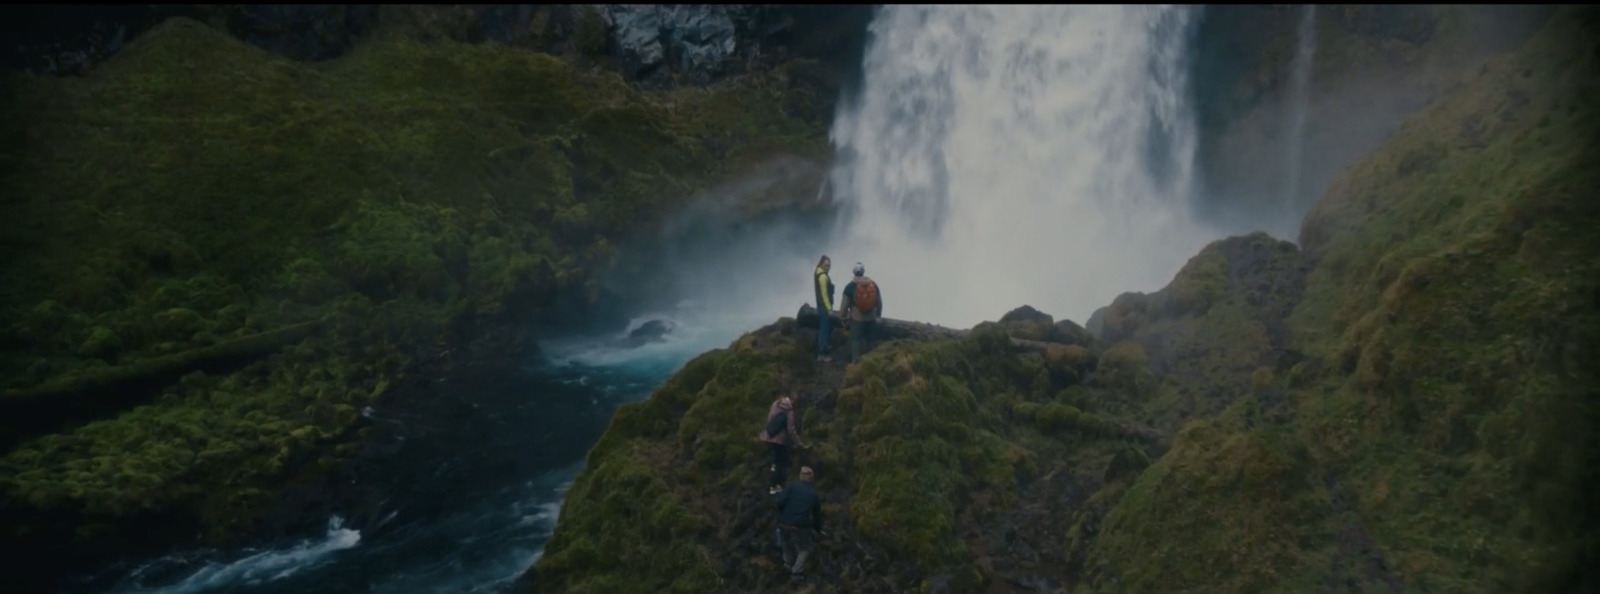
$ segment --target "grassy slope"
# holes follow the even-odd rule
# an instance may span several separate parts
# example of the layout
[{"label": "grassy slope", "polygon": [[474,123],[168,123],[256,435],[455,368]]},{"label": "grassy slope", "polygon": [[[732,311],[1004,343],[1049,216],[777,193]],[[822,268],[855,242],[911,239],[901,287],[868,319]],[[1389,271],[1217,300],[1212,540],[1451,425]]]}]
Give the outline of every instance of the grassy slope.
[{"label": "grassy slope", "polygon": [[[1049,367],[1049,358],[1008,353],[991,328],[959,340],[890,343],[851,369],[838,390],[804,355],[808,336],[784,322],[696,360],[648,400],[621,408],[568,497],[560,525],[536,571],[539,591],[776,591],[781,574],[760,549],[772,520],[758,508],[762,452],[751,436],[771,396],[794,385],[810,386],[817,403],[805,416],[835,535],[824,546],[821,592],[915,591],[977,567],[974,580],[1007,592],[995,568],[1036,551],[1080,572],[1078,586],[1091,591],[1178,592],[1402,589],[1423,592],[1582,591],[1595,550],[1595,518],[1583,498],[1594,488],[1597,319],[1597,151],[1596,20],[1593,9],[1558,13],[1540,35],[1408,122],[1389,143],[1342,174],[1304,225],[1304,252],[1259,234],[1208,245],[1161,293],[1124,295],[1103,314],[1102,344],[1082,359],[1097,362],[1086,382]],[[1021,478],[1055,470],[1087,476],[1052,495],[1051,520],[1070,516],[1070,531],[1003,548],[982,547],[994,516],[1034,505]],[[1134,420],[1164,428],[1171,440],[1149,468],[1101,475],[1123,442],[1074,428]],[[1076,501],[1067,495],[1083,487],[1094,495]],[[1034,337],[1012,323],[1011,335]]]},{"label": "grassy slope", "polygon": [[114,517],[177,506],[202,510],[208,529],[219,535],[250,519],[251,510],[302,463],[332,466],[358,410],[400,379],[408,364],[503,325],[532,316],[559,291],[586,291],[589,269],[606,264],[611,241],[726,175],[779,150],[817,157],[826,149],[823,124],[786,115],[819,97],[787,82],[783,71],[709,88],[652,96],[631,89],[612,73],[581,70],[549,56],[497,47],[377,37],[336,61],[292,63],[187,20],[173,20],[142,36],[85,79],[8,76],[4,133],[9,143],[0,165],[6,189],[4,310],[0,369],[9,387],[21,388],[185,351],[308,320],[326,320],[328,331],[240,372],[214,376],[195,373],[148,405],[65,432],[28,441],[0,458],[0,483],[8,497],[45,509]]}]

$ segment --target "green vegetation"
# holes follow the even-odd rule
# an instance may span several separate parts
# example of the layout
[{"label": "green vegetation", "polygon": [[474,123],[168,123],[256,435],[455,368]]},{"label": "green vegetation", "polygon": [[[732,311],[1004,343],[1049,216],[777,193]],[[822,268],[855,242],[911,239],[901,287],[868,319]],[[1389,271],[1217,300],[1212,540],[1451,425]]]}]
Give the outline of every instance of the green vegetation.
[{"label": "green vegetation", "polygon": [[[771,513],[759,511],[764,456],[752,433],[773,395],[803,386],[806,430],[835,534],[821,559],[819,592],[926,591],[961,582],[965,592],[1040,575],[1092,592],[1295,592],[1328,589],[1458,592],[1587,591],[1595,586],[1596,517],[1585,499],[1596,488],[1596,359],[1600,357],[1600,254],[1597,158],[1600,154],[1600,20],[1593,9],[1573,8],[1555,14],[1541,34],[1406,123],[1392,140],[1340,176],[1305,222],[1300,248],[1257,233],[1208,245],[1157,294],[1125,294],[1095,316],[1096,341],[1084,341],[1024,309],[955,338],[905,339],[884,344],[840,376],[805,357],[811,336],[786,319],[692,363],[647,401],[622,408],[579,477],[545,558],[534,568],[539,591],[653,591],[654,587],[744,591],[777,591],[782,574],[752,542],[770,540]],[[593,551],[645,560],[646,547],[673,568],[597,560]],[[1136,439],[1141,424],[1159,428],[1164,438],[1150,447]],[[1040,348],[1014,345],[1008,338],[1051,341]],[[643,526],[615,518],[665,518]]]},{"label": "green vegetation", "polygon": [[[988,323],[961,339],[887,342],[845,374],[836,390],[828,383],[839,377],[811,360],[809,345],[788,319],[695,359],[645,401],[622,405],[567,497],[562,520],[536,569],[539,583],[557,591],[590,592],[704,591],[759,579],[746,566],[727,574],[722,565],[729,530],[749,530],[718,505],[758,490],[763,476],[752,463],[764,460],[764,447],[753,435],[771,400],[780,392],[825,399],[803,412],[803,432],[816,447],[801,458],[818,469],[820,489],[854,493],[846,505],[828,507],[833,518],[850,518],[840,530],[867,540],[896,558],[913,559],[928,567],[957,571],[969,553],[961,532],[1020,502],[1018,477],[1064,472],[1096,481],[1120,450],[1141,442],[1116,419],[1081,407],[1092,401],[1076,377],[1052,372],[1053,366],[1070,365],[1079,372],[1094,368],[1094,359],[1083,345],[1056,345],[1049,351],[1016,354],[1006,336],[1040,330],[1029,322]],[[1124,461],[1117,471],[1136,474],[1139,463]]]},{"label": "green vegetation", "polygon": [[1592,166],[1600,152],[1595,15],[1592,11],[1572,11],[1554,18],[1550,29],[1514,55],[1490,63],[1474,81],[1405,126],[1400,135],[1340,179],[1307,221],[1308,250],[1322,262],[1308,279],[1307,299],[1295,313],[1295,326],[1322,340],[1327,379],[1307,391],[1300,419],[1319,459],[1340,474],[1377,540],[1388,548],[1408,587],[1424,591],[1536,591],[1560,586],[1594,549],[1593,516],[1584,514],[1584,484],[1593,487],[1596,376],[1593,367],[1600,327],[1597,310],[1600,207],[1591,198],[1600,181]]},{"label": "green vegetation", "polygon": [[[155,370],[178,372],[221,346],[313,322],[317,334],[250,352],[258,360],[241,369],[191,374],[152,400],[116,402],[124,412],[57,434],[28,439],[0,458],[0,486],[6,496],[39,508],[113,518],[175,508],[198,511],[213,536],[249,524],[257,502],[292,475],[337,464],[359,411],[423,361],[537,317],[558,293],[594,291],[589,271],[607,264],[616,241],[711,185],[780,151],[817,159],[826,151],[824,122],[792,116],[785,106],[816,99],[814,91],[778,71],[707,87],[654,95],[630,88],[614,73],[578,68],[555,57],[493,45],[476,46],[379,34],[340,59],[304,65],[276,57],[193,21],[174,19],[143,35],[87,77],[58,79],[7,73],[3,135],[8,147],[0,162],[9,211],[3,225],[6,284],[1,287],[0,376],[10,396],[52,394],[62,386],[93,386]],[[5,422],[17,438],[47,430],[56,419],[9,418]]]},{"label": "green vegetation", "polygon": [[[1597,347],[1595,228],[1600,212],[1586,196],[1600,186],[1591,165],[1597,153],[1595,19],[1590,12],[1553,17],[1550,28],[1520,51],[1489,63],[1478,77],[1404,125],[1394,139],[1338,178],[1306,222],[1302,237],[1310,265],[1302,296],[1286,321],[1295,348],[1311,357],[1255,379],[1266,391],[1288,392],[1289,419],[1224,431],[1203,422],[1179,435],[1171,451],[1141,477],[1118,508],[1097,545],[1109,564],[1096,578],[1118,575],[1137,591],[1300,591],[1313,576],[1360,559],[1347,525],[1371,540],[1386,566],[1356,571],[1354,582],[1392,581],[1410,591],[1500,592],[1572,587],[1593,548],[1593,519],[1581,499],[1592,486],[1594,402],[1595,378],[1588,365]],[[1215,481],[1231,472],[1259,475],[1222,490]],[[1151,530],[1165,530],[1185,546],[1172,551]],[[1274,417],[1263,396],[1256,418]],[[1195,513],[1214,520],[1185,524]]]}]

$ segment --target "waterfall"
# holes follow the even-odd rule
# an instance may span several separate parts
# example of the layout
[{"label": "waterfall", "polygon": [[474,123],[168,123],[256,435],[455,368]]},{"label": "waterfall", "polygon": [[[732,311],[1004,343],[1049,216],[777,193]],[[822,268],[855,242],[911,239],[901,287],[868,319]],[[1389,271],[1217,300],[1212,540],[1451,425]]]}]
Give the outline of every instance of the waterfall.
[{"label": "waterfall", "polygon": [[1297,226],[1301,199],[1302,158],[1304,141],[1304,133],[1307,117],[1310,74],[1316,46],[1316,32],[1315,27],[1316,5],[1303,5],[1297,30],[1298,44],[1292,65],[1292,85],[1286,127],[1288,131],[1285,150],[1286,168],[1286,178],[1281,205],[1288,218]]},{"label": "waterfall", "polygon": [[872,24],[860,95],[839,110],[831,135],[839,156],[830,184],[846,207],[838,243],[828,251],[842,280],[857,260],[882,287],[886,316],[968,326],[1024,304],[1079,323],[1123,291],[1153,291],[1165,285],[1182,264],[1215,235],[1189,212],[1197,128],[1188,101],[1187,50],[1198,8],[1181,6],[893,6],[885,6]]}]

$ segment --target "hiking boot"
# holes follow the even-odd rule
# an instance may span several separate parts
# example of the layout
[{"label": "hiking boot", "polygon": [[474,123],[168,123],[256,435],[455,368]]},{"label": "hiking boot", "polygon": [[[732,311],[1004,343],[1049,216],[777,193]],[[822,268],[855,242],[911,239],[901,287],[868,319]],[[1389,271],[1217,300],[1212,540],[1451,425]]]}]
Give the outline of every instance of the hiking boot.
[{"label": "hiking boot", "polygon": [[768,490],[769,495],[774,495],[778,494],[782,492],[783,488],[782,486],[771,486]]}]

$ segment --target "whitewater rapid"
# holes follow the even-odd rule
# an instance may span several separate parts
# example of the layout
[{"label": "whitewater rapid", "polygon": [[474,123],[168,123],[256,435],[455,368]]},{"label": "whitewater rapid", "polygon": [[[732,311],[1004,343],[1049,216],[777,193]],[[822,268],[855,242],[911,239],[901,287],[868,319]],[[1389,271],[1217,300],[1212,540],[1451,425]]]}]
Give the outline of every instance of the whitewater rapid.
[{"label": "whitewater rapid", "polygon": [[831,134],[841,158],[829,181],[849,211],[833,254],[840,272],[859,260],[882,286],[887,315],[965,328],[1024,304],[1080,322],[1123,291],[1152,291],[1164,286],[1187,259],[1221,233],[1200,223],[1189,210],[1195,187],[1196,122],[1189,103],[1188,52],[1198,6],[921,6],[886,5],[872,24],[860,96],[840,109]]}]

